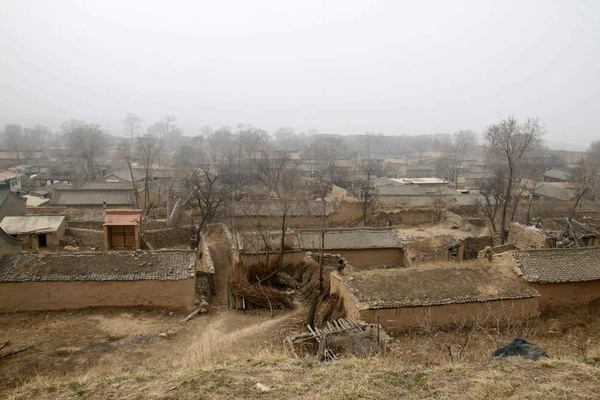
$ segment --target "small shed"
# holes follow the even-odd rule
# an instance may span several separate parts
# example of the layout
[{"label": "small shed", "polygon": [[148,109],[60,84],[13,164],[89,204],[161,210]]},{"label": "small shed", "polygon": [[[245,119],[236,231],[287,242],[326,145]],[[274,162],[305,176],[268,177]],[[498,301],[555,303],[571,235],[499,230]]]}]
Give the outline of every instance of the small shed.
[{"label": "small shed", "polygon": [[410,328],[418,328],[428,324],[443,326],[473,321],[477,318],[480,323],[493,320],[490,316],[508,316],[515,321],[539,316],[538,292],[519,280],[509,266],[472,265],[459,267],[453,266],[363,270],[349,270],[331,273],[331,293],[337,293],[342,299],[347,316],[353,319],[376,323],[380,321],[381,325],[389,332],[398,332]]},{"label": "small shed", "polygon": [[[324,251],[331,254],[339,254],[355,267],[386,265],[402,266],[406,264],[404,253],[404,239],[396,234],[393,229],[362,229],[333,229],[325,231]],[[321,240],[321,230],[297,230],[301,250],[316,252],[320,250]]]},{"label": "small shed", "polygon": [[104,233],[104,239],[105,249],[122,249],[126,248],[133,249],[141,249],[141,220],[142,210],[106,210],[106,217],[103,225]]},{"label": "small shed", "polygon": [[22,246],[24,250],[31,250],[35,251],[46,248],[51,249],[60,247],[60,240],[65,236],[65,217],[57,215],[27,215],[25,216],[12,216],[4,217],[0,223],[0,227],[9,235],[22,241]]},{"label": "small shed", "polygon": [[582,248],[569,248],[541,249],[517,251],[513,253],[513,259],[518,273],[534,288],[540,293],[540,306],[544,308],[569,305],[585,304],[600,298],[600,247],[584,247]]},{"label": "small shed", "polygon": [[76,309],[88,307],[126,306],[144,306],[148,307],[188,309],[194,307],[196,266],[197,256],[194,251],[170,250],[168,251],[116,251],[81,253],[32,253],[6,254],[0,257],[0,312]]}]

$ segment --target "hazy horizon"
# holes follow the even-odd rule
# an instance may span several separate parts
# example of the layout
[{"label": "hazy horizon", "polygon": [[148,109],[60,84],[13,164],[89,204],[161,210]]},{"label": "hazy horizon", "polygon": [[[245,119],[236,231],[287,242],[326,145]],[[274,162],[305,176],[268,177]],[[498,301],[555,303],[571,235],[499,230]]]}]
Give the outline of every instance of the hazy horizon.
[{"label": "hazy horizon", "polygon": [[197,134],[203,124],[215,128],[246,123],[272,132],[283,125],[303,131],[313,128],[323,133],[358,134],[373,130],[387,135],[449,133],[468,128],[479,134],[486,126],[508,116],[538,116],[547,128],[546,139],[551,148],[584,149],[591,141],[600,139],[600,83],[597,78],[600,62],[600,3],[591,1],[421,2],[352,1],[318,2],[267,1],[257,2],[175,2],[127,1],[78,2],[6,1],[0,2],[0,89],[0,124],[17,123],[24,125],[44,124],[56,131],[64,120],[79,119],[99,124],[112,135],[122,135],[121,121],[129,111],[141,116],[145,127],[172,113],[187,136]]}]

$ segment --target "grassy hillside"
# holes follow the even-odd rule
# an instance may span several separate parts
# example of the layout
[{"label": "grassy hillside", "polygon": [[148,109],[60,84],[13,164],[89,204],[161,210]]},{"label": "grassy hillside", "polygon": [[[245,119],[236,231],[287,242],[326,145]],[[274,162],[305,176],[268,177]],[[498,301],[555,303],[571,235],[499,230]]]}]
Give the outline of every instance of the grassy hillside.
[{"label": "grassy hillside", "polygon": [[[270,398],[311,399],[390,399],[394,398],[423,399],[591,399],[600,397],[600,368],[596,365],[564,359],[554,359],[536,362],[516,358],[484,363],[456,363],[421,368],[406,365],[393,356],[358,359],[351,358],[327,363],[319,363],[308,360],[289,359],[286,353],[267,351],[246,359],[239,358],[195,368],[174,366],[164,369],[148,368],[131,372],[89,374],[77,379],[36,379],[5,394],[10,398],[35,399],[75,398],[104,399],[118,398],[139,399],[161,398],[172,399],[198,398],[203,399]],[[270,389],[267,393],[256,388],[258,381]]]}]

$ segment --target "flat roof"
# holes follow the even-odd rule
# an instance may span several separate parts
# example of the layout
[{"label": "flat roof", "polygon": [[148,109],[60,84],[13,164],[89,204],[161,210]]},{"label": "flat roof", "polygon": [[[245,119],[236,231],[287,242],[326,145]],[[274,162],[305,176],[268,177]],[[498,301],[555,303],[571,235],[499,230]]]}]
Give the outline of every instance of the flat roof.
[{"label": "flat roof", "polygon": [[333,272],[334,276],[346,285],[353,296],[358,309],[383,309],[387,308],[433,306],[457,303],[465,303],[538,297],[538,293],[524,282],[508,267],[496,265],[478,265],[476,266],[450,266],[389,269],[379,269],[364,271],[354,270],[341,273]]},{"label": "flat roof", "polygon": [[149,280],[181,280],[194,277],[195,273],[196,252],[189,250],[160,250],[156,251],[116,251],[69,253],[33,253],[11,254],[4,255],[0,260],[0,282],[70,281],[126,281]]},{"label": "flat roof", "polygon": [[10,216],[4,217],[0,223],[0,228],[10,235],[34,233],[41,233],[56,232],[64,221],[66,217],[62,216],[40,215],[27,215],[25,216]]}]

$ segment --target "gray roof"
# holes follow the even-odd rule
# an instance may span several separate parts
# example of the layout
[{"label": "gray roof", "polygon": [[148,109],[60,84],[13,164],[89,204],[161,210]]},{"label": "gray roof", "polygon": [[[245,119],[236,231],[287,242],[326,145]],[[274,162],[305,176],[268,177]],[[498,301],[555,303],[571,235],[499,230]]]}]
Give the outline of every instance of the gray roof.
[{"label": "gray roof", "polygon": [[48,205],[55,206],[84,205],[102,205],[106,202],[106,205],[125,205],[129,206],[134,204],[136,195],[134,191],[125,189],[121,190],[97,190],[76,189],[66,191],[56,190]]},{"label": "gray roof", "polygon": [[477,193],[462,194],[454,192],[453,194],[432,194],[395,196],[377,196],[377,203],[383,207],[389,206],[398,207],[406,207],[410,208],[415,207],[434,207],[457,206],[471,206],[480,204],[482,200],[482,196]]},{"label": "gray roof", "polygon": [[[103,179],[107,180],[106,179],[107,177],[114,176],[122,180],[126,181],[131,182],[131,173],[129,169],[121,169],[119,170],[113,171],[107,174]],[[145,176],[144,172],[134,169],[132,170],[134,178],[136,181],[141,179]]]},{"label": "gray roof", "polygon": [[165,251],[161,250],[136,252],[128,251],[116,251],[85,253],[28,253],[5,255],[0,259],[0,282],[55,281],[125,281],[148,280],[179,280],[191,278],[195,275],[196,254],[192,251],[174,250]]},{"label": "gray roof", "polygon": [[[234,216],[245,217],[243,216],[256,217],[264,216],[279,217],[283,215],[284,204],[276,200],[270,200],[272,201],[252,202],[241,201],[234,204],[231,211]],[[323,209],[323,204],[319,201],[312,201],[308,202],[297,202],[290,205],[287,214],[288,217],[306,216],[320,216]],[[325,207],[325,211],[326,215],[330,215],[333,211],[334,205],[328,202]]]},{"label": "gray roof", "polygon": [[[393,229],[337,229],[326,231],[324,250],[361,249],[367,249],[402,248],[404,243],[401,237],[397,235]],[[298,236],[302,250],[314,250],[320,248],[321,240],[321,230],[297,230]]]},{"label": "gray roof", "polygon": [[536,187],[534,194],[537,196],[553,199],[561,201],[571,201],[576,197],[576,193],[572,190],[556,186],[551,184],[546,183],[542,183]]},{"label": "gray roof", "polygon": [[431,165],[406,165],[405,168],[408,171],[433,171],[435,170],[435,166]]},{"label": "gray roof", "polygon": [[64,222],[65,217],[63,216],[39,215],[28,215],[24,216],[10,216],[4,217],[0,223],[0,228],[10,235],[13,235],[29,233],[41,233],[56,232]]},{"label": "gray roof", "polygon": [[600,280],[600,247],[587,247],[583,248],[527,250],[514,252],[513,256],[524,277],[530,282],[544,283],[577,282],[596,280]]},{"label": "gray roof", "polygon": [[132,182],[87,182],[80,188],[86,190],[112,190],[129,189],[133,189]]},{"label": "gray roof", "polygon": [[381,196],[390,196],[413,195],[423,195],[426,193],[417,185],[399,185],[395,186],[381,186],[376,188],[376,195]]},{"label": "gray roof", "polygon": [[569,181],[571,177],[571,173],[567,171],[556,169],[552,169],[544,173],[544,177],[560,180],[565,181]]},{"label": "gray roof", "polygon": [[416,268],[384,269],[365,271],[349,271],[342,274],[334,272],[334,276],[344,283],[349,290],[359,310],[368,309],[379,309],[405,307],[423,307],[450,304],[480,302],[538,297],[537,291],[517,279],[508,277],[495,266],[457,267],[445,266],[436,268]]}]

